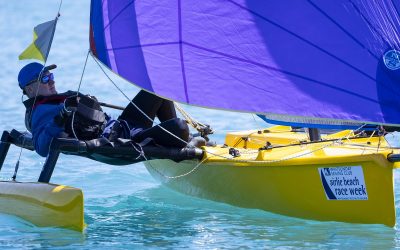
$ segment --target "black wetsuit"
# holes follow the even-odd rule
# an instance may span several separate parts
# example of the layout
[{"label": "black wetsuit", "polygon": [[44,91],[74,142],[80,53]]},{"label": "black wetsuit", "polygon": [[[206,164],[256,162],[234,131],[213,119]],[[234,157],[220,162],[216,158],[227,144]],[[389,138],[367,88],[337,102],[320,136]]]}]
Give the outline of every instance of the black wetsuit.
[{"label": "black wetsuit", "polygon": [[[123,120],[128,123],[130,132],[130,137],[136,141],[140,142],[147,138],[152,138],[157,144],[174,147],[185,147],[189,137],[189,129],[187,124],[184,120],[177,118],[176,112],[172,101],[166,100],[145,91],[141,90],[134,98],[132,101],[135,105],[149,117],[149,119],[131,103],[129,103],[117,120]],[[153,123],[151,120],[155,119],[157,116],[161,123],[158,125],[153,127]],[[170,133],[166,132],[165,130],[169,131]],[[171,135],[172,132],[175,136]],[[180,139],[176,138],[177,135]]]}]

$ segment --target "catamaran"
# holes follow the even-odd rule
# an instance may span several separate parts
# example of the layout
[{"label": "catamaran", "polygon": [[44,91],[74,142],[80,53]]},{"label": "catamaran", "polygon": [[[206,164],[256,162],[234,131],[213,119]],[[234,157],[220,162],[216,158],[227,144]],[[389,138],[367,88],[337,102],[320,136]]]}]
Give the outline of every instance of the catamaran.
[{"label": "catamaran", "polygon": [[[60,153],[72,154],[111,164],[121,165],[144,161],[149,172],[167,186],[186,194],[248,208],[257,208],[288,216],[325,221],[395,225],[396,219],[394,193],[393,170],[399,167],[400,151],[386,143],[382,126],[400,127],[400,32],[400,3],[392,0],[372,1],[353,0],[319,1],[258,1],[252,0],[200,1],[128,1],[92,0],[90,22],[90,54],[102,69],[106,68],[143,89],[165,98],[194,106],[258,114],[269,122],[280,126],[258,130],[227,133],[224,145],[204,146],[200,148],[168,149],[157,147],[144,147],[141,152],[127,145],[112,146],[99,143],[95,140],[81,141],[74,138],[58,138],[53,141],[50,152],[37,183],[0,182],[0,195],[0,212],[16,214],[41,226],[56,226],[84,230],[82,190],[48,183]],[[30,135],[13,130],[3,132],[0,148],[0,165],[2,165],[11,144],[33,150]],[[321,135],[320,128],[343,130],[329,135]],[[11,203],[13,208],[32,206],[32,213],[10,208]],[[293,127],[307,127],[311,133],[298,132]],[[210,130],[201,125],[200,131],[205,138]],[[380,128],[369,132],[364,131],[368,127]]]}]

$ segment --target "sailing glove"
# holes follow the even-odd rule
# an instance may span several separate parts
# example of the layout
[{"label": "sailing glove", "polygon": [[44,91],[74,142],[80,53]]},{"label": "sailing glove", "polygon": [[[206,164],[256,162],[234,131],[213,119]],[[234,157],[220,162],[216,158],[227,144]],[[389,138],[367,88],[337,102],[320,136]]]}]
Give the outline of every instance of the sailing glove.
[{"label": "sailing glove", "polygon": [[64,109],[66,108],[64,108],[60,110],[59,114],[54,117],[54,123],[59,127],[64,127],[66,120],[67,116],[68,118],[68,112]]},{"label": "sailing glove", "polygon": [[77,97],[75,96],[71,97],[68,97],[64,102],[63,108],[60,110],[59,114],[54,117],[54,122],[56,125],[60,127],[64,127],[68,117],[71,116],[72,112],[70,111],[74,111],[76,110],[77,102]]}]

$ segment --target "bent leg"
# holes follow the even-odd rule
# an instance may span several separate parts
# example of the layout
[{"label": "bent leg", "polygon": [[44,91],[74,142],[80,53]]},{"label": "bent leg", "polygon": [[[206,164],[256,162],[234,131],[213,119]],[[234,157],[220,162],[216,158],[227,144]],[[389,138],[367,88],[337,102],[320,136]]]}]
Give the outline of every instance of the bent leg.
[{"label": "bent leg", "polygon": [[175,107],[173,102],[168,100],[163,99],[163,101],[157,113],[157,117],[159,118],[160,122],[162,122],[175,118],[177,118]]},{"label": "bent leg", "polygon": [[[169,120],[177,117],[176,114],[173,102],[163,99],[155,95],[145,91],[141,90],[134,98],[132,101],[138,108],[131,103],[130,102],[119,117],[119,118],[128,122],[130,126],[143,129],[150,128],[154,123],[150,120],[154,120],[157,115],[161,122]],[[149,117],[146,117],[143,113],[139,111],[138,107],[141,110]]]},{"label": "bent leg", "polygon": [[[140,142],[147,138],[153,138],[156,143],[165,146],[182,148],[186,146],[188,141],[189,135],[189,129],[187,123],[183,120],[178,118],[174,118],[163,122],[158,125],[144,130],[138,133],[133,139],[136,141]],[[176,136],[174,136],[164,130],[166,130],[170,132]]]}]

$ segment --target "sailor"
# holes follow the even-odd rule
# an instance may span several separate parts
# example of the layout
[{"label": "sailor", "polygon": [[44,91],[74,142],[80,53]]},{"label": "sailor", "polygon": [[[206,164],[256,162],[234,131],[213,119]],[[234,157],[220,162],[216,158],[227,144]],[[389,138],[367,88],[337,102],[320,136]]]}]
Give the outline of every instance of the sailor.
[{"label": "sailor", "polygon": [[[105,120],[100,129],[95,126],[90,127],[90,135],[114,140],[118,137],[134,140],[136,142],[141,142],[150,137],[157,144],[169,147],[177,147],[182,148],[186,146],[189,138],[189,128],[184,120],[177,118],[175,108],[173,102],[163,99],[145,91],[141,90],[127,106],[117,120],[113,120],[105,113]],[[69,91],[59,94],[56,89],[54,75],[50,70],[56,69],[56,65],[45,66],[35,62],[26,65],[20,71],[18,77],[19,85],[23,92],[29,99],[23,102],[26,107],[26,116],[25,123],[27,127],[32,133],[34,145],[36,152],[43,157],[47,156],[52,139],[58,137],[72,136],[70,130],[66,124],[68,120],[65,107],[67,101],[78,96],[82,98],[88,98],[80,93]],[[153,121],[157,116],[161,123],[153,128]],[[96,98],[90,97],[89,100],[97,102]],[[97,112],[91,112],[100,117]],[[80,126],[87,126],[86,123]],[[94,138],[84,138],[87,139],[96,139]],[[95,132],[99,129],[99,133]]]}]

